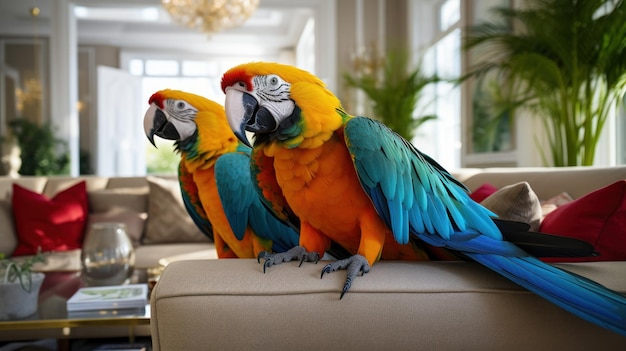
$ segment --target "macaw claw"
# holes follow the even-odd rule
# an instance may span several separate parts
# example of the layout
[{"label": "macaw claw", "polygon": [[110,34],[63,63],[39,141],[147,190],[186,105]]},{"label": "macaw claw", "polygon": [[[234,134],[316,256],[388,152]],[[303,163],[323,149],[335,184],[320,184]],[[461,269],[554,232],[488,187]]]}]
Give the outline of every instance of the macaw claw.
[{"label": "macaw claw", "polygon": [[299,266],[301,266],[303,262],[312,262],[316,263],[319,261],[320,257],[319,253],[315,252],[307,252],[305,248],[301,246],[295,246],[287,251],[280,253],[271,253],[264,251],[259,253],[256,260],[260,263],[261,259],[264,259],[263,266],[263,272],[265,273],[267,268],[273,265],[276,265],[284,262],[288,262],[296,259],[300,260]]},{"label": "macaw claw", "polygon": [[323,267],[321,275],[321,279],[325,275],[323,274],[333,272],[339,270],[347,270],[347,277],[340,296],[340,299],[342,299],[344,295],[350,288],[354,280],[357,276],[359,272],[363,275],[370,271],[370,266],[367,260],[364,256],[358,254],[350,257],[346,259],[341,260],[330,263]]}]

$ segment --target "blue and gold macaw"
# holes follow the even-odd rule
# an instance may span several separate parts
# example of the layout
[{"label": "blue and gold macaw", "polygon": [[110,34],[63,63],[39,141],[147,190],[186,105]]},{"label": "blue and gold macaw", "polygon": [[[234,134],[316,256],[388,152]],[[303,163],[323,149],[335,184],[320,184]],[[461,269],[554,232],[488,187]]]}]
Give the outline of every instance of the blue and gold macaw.
[{"label": "blue and gold macaw", "polygon": [[493,218],[494,214],[470,198],[465,187],[436,162],[378,121],[349,115],[321,80],[309,73],[291,66],[261,62],[235,66],[223,75],[222,88],[226,95],[226,113],[231,127],[240,140],[249,144],[245,132],[254,133],[255,141],[251,158],[253,172],[263,195],[277,213],[293,213],[300,218],[300,246],[293,252],[267,257],[271,265],[294,258],[307,260],[316,257],[312,252],[323,252],[330,240],[334,240],[354,255],[323,266],[322,274],[346,268],[348,275],[342,291],[342,297],[359,273],[366,273],[378,259],[425,259],[418,249],[427,245],[446,249],[476,261],[572,313],[626,336],[626,297],[590,280],[544,263],[504,238]]},{"label": "blue and gold macaw", "polygon": [[283,252],[297,245],[299,238],[297,230],[291,226],[277,219],[262,203],[250,178],[249,158],[250,148],[240,143],[232,132],[227,123],[223,106],[201,96],[177,90],[162,90],[153,94],[149,100],[150,105],[144,117],[144,127],[147,137],[154,146],[154,135],[167,139],[174,140],[175,149],[181,156],[179,167],[179,179],[184,202],[188,212],[198,227],[214,241],[219,258],[255,258],[262,252]]}]

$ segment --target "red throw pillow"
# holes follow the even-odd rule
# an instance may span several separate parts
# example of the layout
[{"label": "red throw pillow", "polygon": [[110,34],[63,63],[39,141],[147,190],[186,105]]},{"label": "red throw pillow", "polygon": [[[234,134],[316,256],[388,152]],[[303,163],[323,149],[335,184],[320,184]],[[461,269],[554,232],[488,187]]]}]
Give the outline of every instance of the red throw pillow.
[{"label": "red throw pillow", "polygon": [[13,254],[15,256],[35,254],[39,246],[43,252],[50,251],[64,251],[81,248],[88,211],[88,200],[85,181],[81,181],[69,188],[60,192],[50,199],[43,195],[13,183],[12,204],[18,241],[18,245]]},{"label": "red throw pillow", "polygon": [[476,202],[480,203],[481,202],[488,197],[498,191],[498,188],[488,183],[485,183],[480,186],[474,191],[469,194],[470,198]]},{"label": "red throw pillow", "polygon": [[599,255],[595,257],[575,258],[547,258],[543,260],[550,262],[573,262],[626,260],[626,180],[622,180],[588,194],[576,200],[559,207],[545,217],[540,227],[540,231],[542,232],[577,238],[592,244]]}]

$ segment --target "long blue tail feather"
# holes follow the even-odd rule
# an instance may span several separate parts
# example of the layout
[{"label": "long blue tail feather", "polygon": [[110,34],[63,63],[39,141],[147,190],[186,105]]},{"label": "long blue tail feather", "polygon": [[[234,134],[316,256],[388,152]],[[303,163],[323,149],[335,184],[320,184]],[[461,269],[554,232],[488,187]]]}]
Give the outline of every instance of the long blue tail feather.
[{"label": "long blue tail feather", "polygon": [[584,319],[626,336],[626,297],[582,276],[571,273],[545,263],[531,256],[521,257],[506,257],[498,255],[482,254],[468,254],[469,257],[566,310]]}]

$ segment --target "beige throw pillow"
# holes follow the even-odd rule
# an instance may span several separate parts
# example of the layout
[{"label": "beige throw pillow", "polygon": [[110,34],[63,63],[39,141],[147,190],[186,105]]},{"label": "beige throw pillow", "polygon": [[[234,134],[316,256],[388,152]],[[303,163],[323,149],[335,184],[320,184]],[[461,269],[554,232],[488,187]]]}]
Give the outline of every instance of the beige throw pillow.
[{"label": "beige throw pillow", "polygon": [[143,240],[143,244],[169,243],[176,242],[184,243],[187,242],[208,242],[209,240],[197,227],[185,209],[181,193],[180,186],[177,180],[169,180],[151,176],[147,177],[149,186],[148,209],[148,216]]},{"label": "beige throw pillow", "polygon": [[497,214],[500,219],[503,219],[528,223],[533,231],[538,231],[542,217],[542,210],[540,201],[527,182],[520,182],[502,188],[482,201],[481,204],[493,212]]},{"label": "beige throw pillow", "polygon": [[546,200],[541,201],[542,213],[543,218],[559,207],[570,202],[575,201],[567,192],[563,192]]}]

